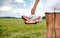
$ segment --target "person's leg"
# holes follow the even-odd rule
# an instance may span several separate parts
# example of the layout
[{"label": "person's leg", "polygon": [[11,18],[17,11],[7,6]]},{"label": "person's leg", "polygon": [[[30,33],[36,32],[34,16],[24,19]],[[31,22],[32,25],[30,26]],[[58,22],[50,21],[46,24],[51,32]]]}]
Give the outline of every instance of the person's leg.
[{"label": "person's leg", "polygon": [[60,13],[55,13],[55,18],[54,16],[55,20],[55,38],[60,38]]},{"label": "person's leg", "polygon": [[52,31],[53,19],[53,13],[46,13],[46,19],[47,27],[47,31],[46,38],[52,38]]}]

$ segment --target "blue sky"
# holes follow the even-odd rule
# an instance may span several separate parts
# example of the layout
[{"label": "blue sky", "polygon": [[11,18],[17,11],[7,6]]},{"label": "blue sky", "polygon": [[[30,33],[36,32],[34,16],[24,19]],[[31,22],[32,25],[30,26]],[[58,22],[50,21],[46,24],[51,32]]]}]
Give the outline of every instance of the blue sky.
[{"label": "blue sky", "polygon": [[[8,16],[13,17],[21,17],[23,15],[30,16],[31,14],[31,8],[32,8],[35,1],[36,0],[0,0],[0,17],[4,17]],[[40,15],[41,16],[45,16],[44,13],[44,8],[43,10],[44,6],[44,2],[45,1],[41,0],[38,5],[36,10],[36,14],[35,12],[36,16]]]}]

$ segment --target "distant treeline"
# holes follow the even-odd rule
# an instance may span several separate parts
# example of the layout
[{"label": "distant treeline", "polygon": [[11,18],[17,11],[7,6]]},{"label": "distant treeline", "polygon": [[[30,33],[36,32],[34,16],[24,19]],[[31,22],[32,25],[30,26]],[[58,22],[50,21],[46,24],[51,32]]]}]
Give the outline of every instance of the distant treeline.
[{"label": "distant treeline", "polygon": [[41,18],[46,19],[46,17],[44,16]]},{"label": "distant treeline", "polygon": [[1,18],[18,18],[16,17],[0,17]]}]

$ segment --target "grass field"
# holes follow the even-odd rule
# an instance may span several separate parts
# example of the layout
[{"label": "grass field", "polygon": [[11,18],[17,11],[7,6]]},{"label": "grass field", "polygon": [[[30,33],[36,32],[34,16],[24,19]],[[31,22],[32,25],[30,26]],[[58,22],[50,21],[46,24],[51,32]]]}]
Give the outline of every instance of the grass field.
[{"label": "grass field", "polygon": [[46,22],[44,18],[43,21],[37,24],[25,24],[23,20],[24,19],[12,18],[0,18],[0,38],[46,38]]}]

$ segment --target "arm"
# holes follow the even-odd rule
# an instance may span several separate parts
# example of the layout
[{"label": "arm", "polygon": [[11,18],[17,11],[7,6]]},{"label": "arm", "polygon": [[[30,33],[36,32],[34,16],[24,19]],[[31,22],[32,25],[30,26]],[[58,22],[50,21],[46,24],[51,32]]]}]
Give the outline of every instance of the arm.
[{"label": "arm", "polygon": [[39,0],[36,0],[34,5],[31,11],[32,14],[34,14],[37,6],[39,2]]}]

